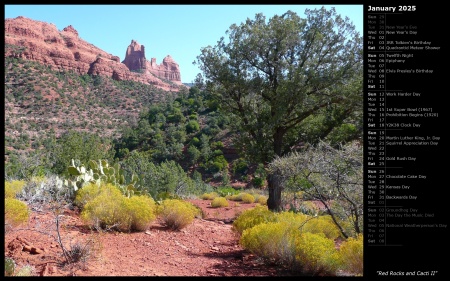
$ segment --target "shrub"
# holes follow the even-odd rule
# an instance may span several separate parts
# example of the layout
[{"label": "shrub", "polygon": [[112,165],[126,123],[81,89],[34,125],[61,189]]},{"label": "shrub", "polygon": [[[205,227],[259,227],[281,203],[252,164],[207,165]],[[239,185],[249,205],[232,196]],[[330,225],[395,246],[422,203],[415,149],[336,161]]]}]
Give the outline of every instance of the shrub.
[{"label": "shrub", "polygon": [[300,236],[296,237],[295,244],[295,264],[297,268],[304,273],[318,275],[316,274],[334,275],[339,266],[340,260],[339,254],[335,248],[334,241],[330,239],[326,238],[324,234],[318,234],[307,232],[303,232]]},{"label": "shrub", "polygon": [[228,163],[224,156],[225,155],[217,155],[219,156],[215,156],[213,161],[208,163],[208,168],[210,172],[218,172],[223,170],[228,167]]},{"label": "shrub", "polygon": [[154,221],[156,217],[154,213],[156,205],[154,200],[152,198],[145,195],[139,196],[133,196],[129,198],[124,197],[124,203],[126,212],[131,216],[131,221],[130,230],[143,231],[147,229],[150,223]]},{"label": "shrub", "polygon": [[255,187],[262,187],[264,184],[264,179],[259,177],[256,177],[252,179],[252,182]]},{"label": "shrub", "polygon": [[94,183],[90,183],[79,189],[77,190],[76,195],[74,202],[75,204],[81,208],[83,208],[85,204],[93,199],[98,196],[101,192],[106,190],[109,189],[118,189],[111,184],[104,184],[98,185]]},{"label": "shrub", "polygon": [[295,228],[305,232],[315,233],[318,234],[322,233],[326,237],[330,239],[334,239],[340,236],[340,232],[336,225],[332,222],[331,216],[327,215],[323,216],[309,216],[305,214],[301,213],[296,213],[288,211],[276,213],[276,221],[282,221],[287,222]]},{"label": "shrub", "polygon": [[251,210],[244,211],[233,223],[233,229],[240,230],[242,234],[240,242],[245,248],[262,257],[274,259],[285,264],[308,274],[334,274],[341,263],[342,258],[335,249],[333,240],[326,237],[336,237],[335,227],[328,217],[311,217],[302,213],[287,212],[273,213],[267,216],[263,213],[268,209],[262,206],[258,206]]},{"label": "shrub", "polygon": [[267,205],[267,201],[268,199],[267,197],[263,195],[259,195],[256,200],[256,202],[262,205]]},{"label": "shrub", "polygon": [[109,228],[116,229],[120,231],[129,231],[133,230],[140,231],[146,230],[150,223],[155,220],[155,201],[150,197],[146,195],[136,195],[129,198],[123,195],[119,188],[113,185],[104,183],[100,185],[90,184],[80,189],[75,200],[84,207],[80,217],[86,222],[97,228],[107,229]]},{"label": "shrub", "polygon": [[223,142],[219,141],[212,143],[211,146],[213,149],[223,149],[224,147],[224,146]]},{"label": "shrub", "polygon": [[154,163],[150,161],[147,155],[133,151],[132,153],[133,157],[129,157],[123,164],[124,168],[125,179],[132,178],[132,173],[140,174],[139,181],[145,183],[137,190],[145,192],[151,195],[154,199],[159,201],[158,194],[164,192],[182,197],[196,193],[195,184],[191,177],[189,177],[180,165],[173,160],[166,160],[155,165]]},{"label": "shrub", "polygon": [[359,234],[356,238],[351,237],[341,244],[339,251],[340,256],[342,265],[344,270],[358,275],[363,275],[363,235]]},{"label": "shrub", "polygon": [[244,230],[240,239],[240,243],[244,248],[261,257],[269,259],[275,259],[275,261],[284,263],[288,265],[292,264],[295,259],[295,246],[296,236],[301,235],[296,229],[291,227],[287,222],[271,222],[269,223],[262,223],[250,228]]},{"label": "shrub", "polygon": [[255,201],[255,200],[254,196],[248,193],[242,193],[241,197],[241,201],[244,203],[254,203]]},{"label": "shrub", "polygon": [[232,187],[222,187],[217,189],[217,193],[222,197],[226,197],[228,195],[234,195],[239,193],[240,192]]},{"label": "shrub", "polygon": [[25,265],[19,269],[15,274],[15,276],[32,276],[35,270],[35,268],[33,266],[29,265]]},{"label": "shrub", "polygon": [[5,270],[4,271],[5,277],[8,276],[13,276],[15,272],[15,268],[16,266],[15,262],[12,258],[6,257],[5,258],[5,263],[4,261],[5,266]]},{"label": "shrub", "polygon": [[199,139],[197,137],[193,137],[190,142],[190,144],[196,146],[198,148],[199,148],[201,143]]},{"label": "shrub", "polygon": [[168,199],[181,199],[181,197],[176,194],[171,193],[166,191],[162,191],[157,194],[156,199],[158,201],[160,201]]},{"label": "shrub", "polygon": [[179,230],[187,226],[193,221],[196,216],[200,214],[198,208],[192,204],[186,201],[174,199],[168,199],[163,201],[157,208],[157,214],[163,221],[168,227],[174,230]]},{"label": "shrub", "polygon": [[243,175],[247,173],[248,169],[248,165],[246,161],[242,158],[238,158],[240,159],[235,160],[234,164],[233,162],[232,170],[234,174],[238,174]]},{"label": "shrub", "polygon": [[22,200],[27,201],[27,204],[32,208],[38,208],[49,203],[56,202],[60,205],[73,202],[75,194],[73,188],[68,185],[65,185],[63,179],[56,175],[51,175],[44,177],[33,177],[30,181],[26,182],[19,197]]},{"label": "shrub", "polygon": [[19,180],[14,180],[12,181],[5,181],[5,198],[15,198],[17,194],[21,192],[25,184],[25,181]]},{"label": "shrub", "polygon": [[311,218],[306,215],[301,213],[288,212],[284,211],[285,212],[280,212],[275,214],[275,221],[280,222],[285,222],[289,223],[292,227],[298,229],[303,228],[309,218]]},{"label": "shrub", "polygon": [[[198,122],[196,120],[192,120],[192,118],[186,125],[186,129],[187,133],[191,133],[198,132],[200,130],[200,126]],[[196,119],[196,116],[193,117]]]},{"label": "shrub", "polygon": [[17,199],[13,198],[5,198],[5,223],[6,223],[14,227],[22,224],[28,222],[29,212],[27,205],[23,202]]},{"label": "shrub", "polygon": [[86,245],[80,242],[78,240],[75,244],[71,245],[70,249],[67,250],[67,257],[68,255],[70,261],[75,263],[76,262],[82,261],[84,262],[90,257],[91,253],[91,248],[89,245],[89,241]]},{"label": "shrub", "polygon": [[[112,229],[125,230],[131,226],[131,217],[126,213],[123,202],[125,198],[120,190],[111,184],[102,184],[96,189],[91,186],[91,189],[85,190],[89,192],[81,194],[84,200],[85,198],[83,210],[81,213],[81,217],[84,222],[91,224],[96,228],[107,229],[111,228]],[[84,187],[79,190],[83,190],[87,187]]]},{"label": "shrub", "polygon": [[309,201],[301,201],[301,202],[298,208],[297,207],[297,211],[299,211],[305,214],[312,215],[318,214],[320,211],[319,207],[313,202]]},{"label": "shrub", "polygon": [[200,197],[204,200],[212,200],[220,195],[217,194],[219,193],[213,192],[209,192],[211,193],[205,193]]},{"label": "shrub", "polygon": [[341,232],[333,221],[330,215],[326,215],[322,216],[318,216],[313,219],[308,220],[303,227],[303,230],[308,232],[315,233],[323,233],[326,237],[330,239],[334,239],[340,236]]},{"label": "shrub", "polygon": [[211,205],[213,208],[226,207],[227,207],[230,205],[225,197],[217,197],[212,200]]},{"label": "shrub", "polygon": [[268,210],[267,206],[257,206],[257,207],[243,211],[236,219],[233,223],[232,229],[237,232],[241,234],[246,229],[251,228],[257,225],[262,223],[273,222],[275,221],[275,214],[269,210]]},{"label": "shrub", "polygon": [[259,195],[257,194],[254,195],[250,193],[244,192],[240,192],[236,195],[232,195],[227,197],[227,199],[234,201],[242,201],[245,203],[254,203]]},{"label": "shrub", "polygon": [[227,195],[225,196],[227,200],[234,201],[242,201],[241,198],[240,194],[235,194],[231,195]]}]

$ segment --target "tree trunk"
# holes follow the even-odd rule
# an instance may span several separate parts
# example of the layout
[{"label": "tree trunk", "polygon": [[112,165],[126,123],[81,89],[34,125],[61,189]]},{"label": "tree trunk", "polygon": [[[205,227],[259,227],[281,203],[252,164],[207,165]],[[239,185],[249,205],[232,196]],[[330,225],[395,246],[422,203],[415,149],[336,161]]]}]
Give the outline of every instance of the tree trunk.
[{"label": "tree trunk", "polygon": [[[282,188],[280,180],[280,176],[276,173],[272,174],[269,174],[267,178],[268,183],[269,195],[267,202],[268,209],[275,212],[278,212],[282,210],[281,201],[281,194]],[[276,155],[281,156],[282,152],[282,146],[283,138],[285,131],[281,128],[277,128],[273,136],[274,140],[273,147],[274,145],[274,151]]]},{"label": "tree trunk", "polygon": [[282,190],[280,183],[279,175],[275,174],[272,174],[267,177],[268,182],[269,196],[267,201],[268,209],[272,211],[277,212],[281,211],[281,188]]}]

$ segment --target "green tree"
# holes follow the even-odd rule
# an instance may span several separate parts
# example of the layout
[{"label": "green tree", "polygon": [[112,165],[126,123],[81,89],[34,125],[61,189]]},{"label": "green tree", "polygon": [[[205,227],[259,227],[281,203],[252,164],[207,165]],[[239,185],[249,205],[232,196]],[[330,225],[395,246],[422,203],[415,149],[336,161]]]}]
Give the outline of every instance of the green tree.
[{"label": "green tree", "polygon": [[53,162],[52,170],[57,174],[62,175],[68,175],[67,169],[70,164],[72,159],[79,160],[82,165],[86,166],[90,160],[104,159],[112,162],[115,152],[112,144],[112,140],[107,138],[103,138],[96,134],[91,133],[74,131],[73,130],[65,133],[56,142],[56,143],[52,158]]},{"label": "green tree", "polygon": [[[257,13],[254,20],[248,19],[240,25],[233,24],[226,33],[230,37],[227,42],[223,36],[214,47],[209,46],[202,48],[196,62],[204,74],[206,88],[219,102],[221,110],[229,114],[235,129],[238,131],[236,145],[246,157],[254,162],[267,164],[276,156],[282,156],[306,141],[311,142],[323,138],[345,123],[354,122],[359,117],[354,113],[362,111],[362,55],[363,51],[362,39],[349,19],[337,15],[334,8],[328,9],[305,10],[306,18],[300,18],[296,13],[289,11],[280,16],[276,15],[267,22],[264,14]],[[279,211],[281,203],[281,186],[277,174],[269,174],[267,178],[269,191],[268,206],[270,210]],[[309,132],[314,132],[314,140],[309,139]],[[314,131],[318,123],[320,130]]]},{"label": "green tree", "polygon": [[49,173],[51,163],[49,163],[48,153],[42,150],[36,150],[26,154],[21,153],[17,154],[10,154],[9,161],[5,163],[4,169],[5,175],[5,179],[22,179],[29,180],[35,176],[43,176]]},{"label": "green tree", "polygon": [[139,145],[141,141],[137,128],[125,127],[121,130],[121,138],[119,139],[115,139],[114,141],[114,145],[116,153],[115,158],[119,158],[120,159],[124,158],[129,151],[136,149]]},{"label": "green tree", "polygon": [[210,140],[208,136],[204,134],[202,134],[200,138],[200,149],[201,155],[204,161],[207,162],[210,158],[212,154],[211,148],[210,147],[209,140]]},{"label": "green tree", "polygon": [[199,131],[200,127],[199,123],[195,120],[190,120],[186,126],[186,129],[187,133],[195,133]]},{"label": "green tree", "polygon": [[151,170],[152,158],[151,154],[148,152],[140,152],[137,150],[133,150],[127,155],[128,156],[119,162],[124,172],[125,181],[129,183],[132,179],[132,175],[135,174],[140,178],[145,180],[146,173]]},{"label": "green tree", "polygon": [[[158,114],[164,113],[163,112],[164,109],[159,105],[154,104],[152,105],[151,105],[147,111],[143,111],[142,115],[141,113],[141,118],[147,118],[150,124],[157,123],[158,123]],[[165,123],[165,118],[164,116],[164,122],[162,123]]]},{"label": "green tree", "polygon": [[159,164],[155,164],[148,152],[139,152],[135,150],[131,152],[128,157],[120,162],[121,166],[124,171],[125,181],[131,180],[132,174],[136,174],[143,183],[140,188],[147,192],[155,199],[159,200],[160,194],[164,193],[171,194],[175,194],[179,196],[185,196],[195,192],[195,183],[185,172],[179,164],[173,161],[164,161]]},{"label": "green tree", "polygon": [[187,150],[189,162],[191,165],[195,165],[201,156],[201,152],[193,145],[190,145]]}]

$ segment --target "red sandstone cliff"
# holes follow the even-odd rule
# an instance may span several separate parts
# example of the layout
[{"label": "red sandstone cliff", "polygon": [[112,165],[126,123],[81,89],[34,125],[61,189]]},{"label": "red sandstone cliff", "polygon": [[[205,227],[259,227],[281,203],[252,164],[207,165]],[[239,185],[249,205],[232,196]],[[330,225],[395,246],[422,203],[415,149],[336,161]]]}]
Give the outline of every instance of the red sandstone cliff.
[{"label": "red sandstone cliff", "polygon": [[145,73],[150,73],[156,76],[173,82],[177,84],[181,85],[180,72],[179,65],[174,61],[170,55],[166,56],[163,60],[162,64],[158,65],[156,62],[156,58],[151,58],[151,62],[147,60],[145,54],[145,49],[144,45],[140,45],[136,40],[132,40],[129,46],[128,46],[125,58],[122,62],[124,64],[131,70],[139,70]]},{"label": "red sandstone cliff", "polygon": [[[58,70],[72,70],[81,75],[86,74],[91,74],[111,77],[116,80],[131,80],[152,85],[165,90],[178,91],[181,84],[179,65],[169,56],[165,57],[161,65],[157,65],[153,57],[151,63],[145,59],[144,46],[135,47],[136,51],[140,51],[143,56],[133,56],[132,44],[128,47],[125,60],[121,63],[119,57],[109,54],[80,38],[77,31],[70,25],[59,32],[54,24],[34,20],[20,16],[13,19],[5,19],[5,57],[15,57],[39,62]],[[148,70],[140,73],[130,71],[139,69]],[[16,48],[9,48],[12,44]],[[140,62],[134,59],[139,58]]]}]

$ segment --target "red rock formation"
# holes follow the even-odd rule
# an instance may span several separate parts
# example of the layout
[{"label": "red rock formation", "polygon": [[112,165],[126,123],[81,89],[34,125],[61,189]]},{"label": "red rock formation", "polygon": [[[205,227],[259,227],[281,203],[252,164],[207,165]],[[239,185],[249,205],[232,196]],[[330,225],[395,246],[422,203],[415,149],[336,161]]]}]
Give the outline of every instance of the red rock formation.
[{"label": "red rock formation", "polygon": [[181,85],[180,71],[178,63],[176,63],[170,55],[166,56],[163,60],[162,64],[158,65],[156,62],[156,58],[152,58],[151,61],[147,61],[145,54],[145,49],[144,45],[140,45],[136,40],[132,40],[130,45],[128,46],[125,58],[122,62],[124,64],[132,71],[140,71],[144,73],[150,73],[156,76],[173,82],[177,84]]},{"label": "red rock formation", "polygon": [[181,83],[180,72],[179,65],[174,61],[170,55],[167,55],[163,60],[163,61],[161,65],[157,65],[156,63],[156,59],[152,57],[151,64],[150,62],[151,69],[150,71],[154,74],[159,77],[163,77],[168,80],[175,82]]},{"label": "red rock formation", "polygon": [[124,61],[122,61],[130,70],[135,71],[146,69],[145,46],[141,45],[134,40],[132,40],[130,45],[128,46],[125,57]]},{"label": "red rock formation", "polygon": [[[70,25],[59,32],[57,28],[54,24],[34,20],[20,16],[13,19],[5,19],[5,57],[14,57],[36,61],[49,66],[56,70],[74,71],[80,75],[87,74],[93,74],[111,77],[117,80],[131,80],[152,85],[165,90],[178,91],[181,84],[179,77],[179,67],[173,60],[169,61],[158,68],[158,72],[153,71],[141,73],[132,72],[125,63],[121,63],[119,57],[111,55],[80,38],[77,31]],[[150,69],[150,64],[145,59],[145,54],[141,60],[142,68],[146,68]],[[137,51],[139,44],[136,43],[135,49],[127,48],[127,55]],[[175,83],[167,83],[161,79],[167,79]],[[142,45],[142,53],[144,53],[144,49]]]}]

